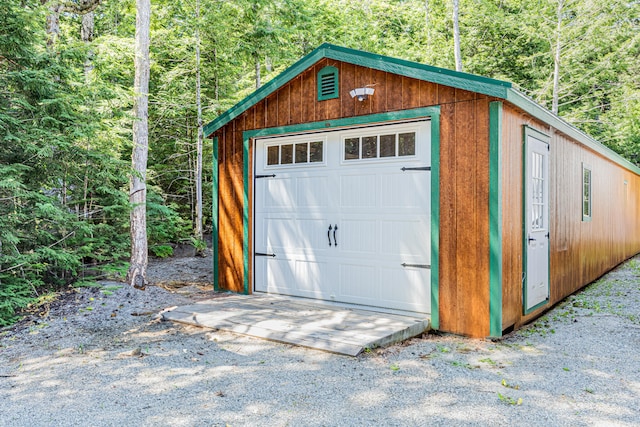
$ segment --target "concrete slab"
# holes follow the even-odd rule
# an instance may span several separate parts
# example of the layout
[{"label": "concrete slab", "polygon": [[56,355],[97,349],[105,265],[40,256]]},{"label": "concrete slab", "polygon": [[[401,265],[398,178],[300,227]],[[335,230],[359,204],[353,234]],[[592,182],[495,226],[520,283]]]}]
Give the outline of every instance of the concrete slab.
[{"label": "concrete slab", "polygon": [[163,313],[163,319],[187,324],[233,332],[275,341],[317,349],[335,353],[356,356],[366,348],[383,347],[421,334],[429,329],[429,319],[370,311],[346,307],[341,307],[269,295],[232,295],[227,297],[202,301],[192,305],[178,307]]}]

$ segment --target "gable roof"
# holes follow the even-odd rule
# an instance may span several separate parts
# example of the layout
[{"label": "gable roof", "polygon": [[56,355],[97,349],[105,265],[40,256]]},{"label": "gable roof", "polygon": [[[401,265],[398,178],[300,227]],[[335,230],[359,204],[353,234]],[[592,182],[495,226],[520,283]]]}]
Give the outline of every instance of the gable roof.
[{"label": "gable roof", "polygon": [[320,60],[326,58],[413,78],[486,95],[505,100],[520,108],[529,114],[633,172],[640,175],[640,168],[615,152],[568,123],[514,88],[511,83],[467,73],[454,71],[396,58],[356,50],[324,43],[288,68],[276,77],[252,93],[212,121],[205,125],[203,129],[205,137],[209,137],[213,133],[273,93]]}]

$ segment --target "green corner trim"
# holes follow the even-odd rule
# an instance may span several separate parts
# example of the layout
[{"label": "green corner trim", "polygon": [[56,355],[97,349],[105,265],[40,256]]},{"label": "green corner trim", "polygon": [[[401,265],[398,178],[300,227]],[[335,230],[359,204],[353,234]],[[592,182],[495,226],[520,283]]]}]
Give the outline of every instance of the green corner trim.
[{"label": "green corner trim", "polygon": [[439,236],[440,214],[440,119],[440,108],[438,107],[437,113],[434,112],[431,116],[431,231],[431,270],[430,274],[431,282],[431,328],[436,330],[439,329]]},{"label": "green corner trim", "polygon": [[490,276],[489,291],[490,337],[502,337],[502,233],[502,190],[501,167],[502,102],[496,101],[490,103],[489,108],[489,226],[490,260],[489,272]]},{"label": "green corner trim", "polygon": [[212,144],[213,148],[212,169],[212,250],[213,272],[213,285],[215,291],[219,291],[219,244],[218,240],[219,236],[219,213],[218,209],[219,199],[219,187],[218,146],[218,138],[214,137]]},{"label": "green corner trim", "polygon": [[434,330],[439,328],[438,277],[439,226],[439,192],[440,126],[440,106],[433,106],[386,113],[373,114],[335,120],[253,130],[243,132],[243,179],[244,183],[243,230],[244,292],[249,293],[249,259],[250,255],[249,228],[249,180],[250,172],[249,149],[252,139],[258,137],[281,135],[290,133],[328,130],[336,128],[363,124],[384,123],[421,118],[429,118],[431,123],[431,221],[431,326]]},{"label": "green corner trim", "polygon": [[250,255],[249,246],[249,166],[251,162],[249,158],[249,138],[243,138],[243,217],[243,262],[244,294],[249,294],[249,253]]}]

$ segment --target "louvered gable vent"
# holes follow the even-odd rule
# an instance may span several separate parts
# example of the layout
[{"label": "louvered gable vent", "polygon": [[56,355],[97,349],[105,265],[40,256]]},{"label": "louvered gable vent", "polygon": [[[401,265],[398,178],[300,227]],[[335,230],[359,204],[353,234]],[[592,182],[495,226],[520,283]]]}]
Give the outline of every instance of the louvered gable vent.
[{"label": "louvered gable vent", "polygon": [[323,68],[319,71],[317,76],[318,82],[318,99],[319,101],[331,99],[338,98],[339,94],[338,89],[339,85],[338,84],[338,69],[332,66],[328,66]]}]

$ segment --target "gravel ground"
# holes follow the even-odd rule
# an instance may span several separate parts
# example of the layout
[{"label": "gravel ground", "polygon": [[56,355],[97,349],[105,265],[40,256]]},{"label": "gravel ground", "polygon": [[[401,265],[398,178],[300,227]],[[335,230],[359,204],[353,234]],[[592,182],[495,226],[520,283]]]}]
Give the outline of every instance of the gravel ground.
[{"label": "gravel ground", "polygon": [[152,264],[148,275],[158,286],[149,286],[144,293],[110,281],[97,288],[83,288],[60,297],[41,315],[34,315],[0,334],[0,426],[286,426],[434,426],[496,425],[501,426],[635,426],[640,425],[640,258],[627,262],[583,291],[571,297],[531,325],[498,341],[468,339],[456,336],[431,334],[352,358],[216,331],[206,330],[159,321],[157,313],[164,308],[212,296],[222,297],[203,284],[210,280],[210,257],[186,258]]}]

